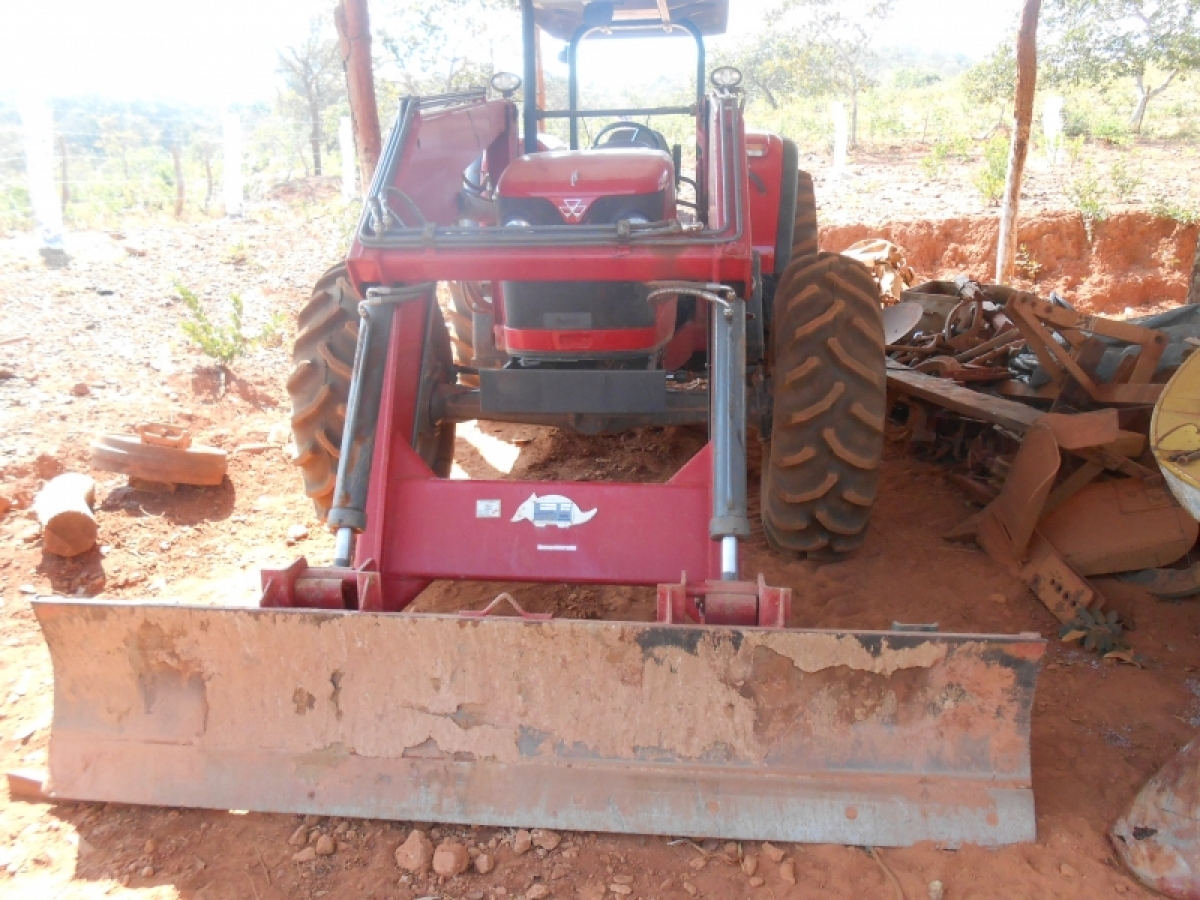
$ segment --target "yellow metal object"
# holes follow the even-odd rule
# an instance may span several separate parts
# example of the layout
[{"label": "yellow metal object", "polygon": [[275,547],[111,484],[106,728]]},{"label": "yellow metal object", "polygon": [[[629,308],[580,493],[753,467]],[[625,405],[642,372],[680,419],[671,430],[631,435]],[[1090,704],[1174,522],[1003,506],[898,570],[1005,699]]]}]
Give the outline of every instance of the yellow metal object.
[{"label": "yellow metal object", "polygon": [[1155,407],[1150,434],[1153,452],[1171,490],[1193,517],[1200,519],[1200,355],[1192,354],[1180,367],[1167,385]]}]

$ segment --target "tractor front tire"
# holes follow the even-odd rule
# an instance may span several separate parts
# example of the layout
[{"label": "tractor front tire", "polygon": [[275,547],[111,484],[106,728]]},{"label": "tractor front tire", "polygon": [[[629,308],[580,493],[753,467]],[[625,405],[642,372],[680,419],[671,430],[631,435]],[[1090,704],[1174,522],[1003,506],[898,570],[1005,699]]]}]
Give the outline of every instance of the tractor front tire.
[{"label": "tractor front tire", "polygon": [[[322,522],[327,518],[334,491],[359,325],[358,305],[361,299],[348,276],[344,263],[329,269],[315,284],[309,301],[299,314],[293,353],[293,368],[286,385],[292,404],[291,425],[296,449],[292,462],[301,469],[306,492]],[[418,451],[438,476],[448,477],[453,458],[453,425],[433,425],[437,437],[418,435]],[[432,329],[434,358],[448,371],[450,351],[448,332],[440,318]]]},{"label": "tractor front tire", "polygon": [[773,422],[770,442],[765,444],[761,491],[762,519],[766,536],[773,549],[820,559],[837,559],[857,549],[864,539],[876,494],[883,451],[886,383],[883,329],[878,289],[868,270],[856,261],[830,252],[790,263],[777,288],[773,319]]},{"label": "tractor front tire", "polygon": [[791,254],[789,262],[805,259],[810,260],[818,255],[819,247],[817,210],[814,183],[811,175],[801,170],[798,174],[795,216]]}]

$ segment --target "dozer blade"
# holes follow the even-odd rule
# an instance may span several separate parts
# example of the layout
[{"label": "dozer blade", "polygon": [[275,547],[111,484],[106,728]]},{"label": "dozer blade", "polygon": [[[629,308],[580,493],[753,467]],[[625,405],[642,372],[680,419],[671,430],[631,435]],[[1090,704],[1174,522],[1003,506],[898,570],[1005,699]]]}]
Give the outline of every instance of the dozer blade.
[{"label": "dozer blade", "polygon": [[35,607],[54,661],[55,693],[48,793],[66,799],[562,829],[893,846],[924,840],[995,845],[1035,838],[1029,746],[1031,704],[1044,643],[1039,637],[814,631],[579,621],[177,606],[42,600]]}]

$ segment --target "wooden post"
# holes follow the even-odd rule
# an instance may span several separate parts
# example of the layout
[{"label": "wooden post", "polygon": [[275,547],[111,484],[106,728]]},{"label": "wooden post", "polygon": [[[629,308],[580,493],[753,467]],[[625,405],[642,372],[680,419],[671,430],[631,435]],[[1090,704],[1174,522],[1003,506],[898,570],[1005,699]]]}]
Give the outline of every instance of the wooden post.
[{"label": "wooden post", "polygon": [[34,499],[34,511],[43,529],[43,547],[47,552],[66,557],[73,557],[90,550],[96,543],[98,529],[92,510],[94,499],[94,481],[89,476],[77,473],[67,473],[56,477],[46,484]]},{"label": "wooden post", "polygon": [[341,0],[334,13],[347,83],[348,95],[358,154],[363,194],[369,189],[381,151],[381,133],[374,84],[370,47],[371,41],[367,0]]},{"label": "wooden post", "polygon": [[64,218],[65,217],[70,199],[70,188],[68,158],[68,150],[65,136],[60,134],[57,139],[61,157],[61,207]]},{"label": "wooden post", "polygon": [[1192,270],[1187,303],[1193,304],[1200,303],[1200,236],[1198,237],[1197,245]]},{"label": "wooden post", "polygon": [[1013,277],[1018,244],[1017,229],[1020,195],[1030,136],[1037,77],[1037,30],[1041,0],[1025,0],[1017,43],[1017,78],[1013,129],[1006,182],[1004,202],[1001,214],[997,255],[996,281],[1001,284],[1009,283]]},{"label": "wooden post", "polygon": [[341,117],[339,123],[339,146],[341,157],[341,195],[343,200],[347,202],[354,200],[357,193],[356,188],[356,174],[357,168],[354,156],[353,124],[350,117]]},{"label": "wooden post", "polygon": [[222,175],[223,195],[226,217],[240,217],[244,210],[243,151],[242,130],[240,120],[234,112],[227,112],[223,119],[223,168]]},{"label": "wooden post", "polygon": [[181,148],[177,140],[170,143],[170,151],[172,156],[176,186],[176,196],[174,212],[175,218],[182,217],[185,201],[185,189],[182,162]]}]

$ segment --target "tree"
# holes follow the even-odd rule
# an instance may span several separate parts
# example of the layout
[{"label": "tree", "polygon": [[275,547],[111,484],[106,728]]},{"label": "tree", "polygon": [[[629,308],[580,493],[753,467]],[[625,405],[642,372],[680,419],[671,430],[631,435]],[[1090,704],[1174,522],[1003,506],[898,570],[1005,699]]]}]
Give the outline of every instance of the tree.
[{"label": "tree", "polygon": [[[850,146],[857,146],[859,100],[861,93],[872,85],[871,70],[877,58],[873,46],[877,28],[891,15],[895,0],[783,0],[782,4],[766,16],[767,29],[772,33],[781,28],[787,30],[787,39],[796,42],[801,51],[793,55],[792,70],[796,72],[795,61],[802,65],[802,73],[796,75],[811,86],[847,96],[851,105]],[[786,56],[780,64],[788,66]]]},{"label": "tree", "polygon": [[815,97],[830,93],[835,89],[828,75],[828,61],[818,48],[806,41],[800,33],[791,29],[769,28],[758,38],[717,54],[713,61],[714,66],[731,65],[742,71],[747,92],[751,97],[761,97],[773,109],[779,109],[781,97],[800,93]]},{"label": "tree", "polygon": [[486,85],[494,71],[492,61],[497,41],[503,41],[506,36],[499,24],[516,21],[517,0],[442,0],[433,4],[418,0],[396,0],[390,5],[384,4],[379,40],[403,93],[416,96],[451,92]]},{"label": "tree", "polygon": [[1042,0],[1025,0],[1015,51],[1017,68],[1015,89],[1014,124],[1007,173],[1004,203],[1000,221],[997,260],[997,282],[1006,283],[1013,277],[1017,248],[1017,225],[1022,180],[1028,150],[1037,80],[1037,32]]},{"label": "tree", "polygon": [[1001,44],[991,55],[974,66],[963,77],[963,91],[968,101],[983,106],[996,106],[998,110],[997,118],[1002,120],[1015,95],[1017,76],[1017,63],[1014,43],[1010,40]]},{"label": "tree", "polygon": [[345,95],[345,81],[337,37],[329,33],[332,20],[326,15],[313,20],[307,38],[300,44],[279,52],[278,73],[283,77],[286,93],[283,99],[285,109],[297,99],[307,118],[308,134],[314,175],[322,175],[322,147],[324,143],[323,116],[326,110],[342,101]]},{"label": "tree", "polygon": [[1135,83],[1136,103],[1128,124],[1135,133],[1140,133],[1149,103],[1164,92],[1176,79],[1200,68],[1200,0],[1050,0],[1046,22],[1052,39],[1049,73],[1054,80],[1070,84],[1103,84],[1122,77],[1131,77]]}]

